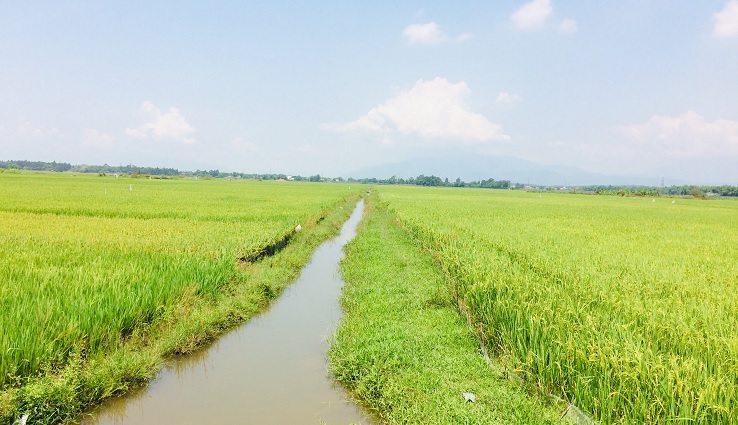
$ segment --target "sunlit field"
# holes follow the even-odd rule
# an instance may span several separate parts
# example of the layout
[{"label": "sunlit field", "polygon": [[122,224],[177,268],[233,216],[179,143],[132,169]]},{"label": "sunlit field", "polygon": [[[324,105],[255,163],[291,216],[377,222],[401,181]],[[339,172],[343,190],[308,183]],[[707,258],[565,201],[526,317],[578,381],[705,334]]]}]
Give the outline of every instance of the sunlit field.
[{"label": "sunlit field", "polygon": [[413,236],[437,254],[462,305],[467,308],[478,333],[503,364],[545,395],[552,394],[573,403],[604,423],[660,423],[690,419],[701,423],[738,423],[738,270],[736,234],[738,227],[738,201],[547,194],[483,190],[423,189],[403,187],[378,187],[379,195]]},{"label": "sunlit field", "polygon": [[155,180],[98,176],[23,172],[0,174],[0,340],[0,388],[22,384],[26,377],[64,365],[72,351],[88,356],[110,350],[163,318],[176,314],[176,307],[183,297],[217,298],[232,282],[239,258],[247,258],[292,232],[296,225],[314,222],[358,189],[345,185],[275,182],[175,179]]}]

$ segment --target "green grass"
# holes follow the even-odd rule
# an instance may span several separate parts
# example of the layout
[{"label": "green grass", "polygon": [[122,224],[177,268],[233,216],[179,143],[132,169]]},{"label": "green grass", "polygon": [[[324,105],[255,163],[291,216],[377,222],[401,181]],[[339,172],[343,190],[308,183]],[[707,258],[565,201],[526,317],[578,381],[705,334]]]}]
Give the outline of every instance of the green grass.
[{"label": "green grass", "polygon": [[[556,423],[556,412],[530,396],[518,385],[495,374],[480,354],[478,345],[472,333],[456,310],[443,274],[432,257],[396,225],[393,215],[370,200],[357,238],[348,245],[341,269],[346,284],[343,290],[342,304],[346,313],[330,349],[331,368],[335,377],[342,383],[384,423],[461,424],[523,424]],[[465,402],[462,395],[465,391],[476,394],[476,403]]]},{"label": "green grass", "polygon": [[697,423],[738,423],[738,267],[735,234],[738,224],[738,202],[717,201],[628,198],[498,191],[382,187],[377,190],[410,233],[437,255],[455,290],[467,305],[484,341],[505,364],[542,393],[552,393],[574,403],[604,423],[659,423],[682,421]]},{"label": "green grass", "polygon": [[[34,423],[58,423],[72,419],[88,406],[147,381],[157,370],[166,356],[193,351],[227,328],[250,317],[280,293],[283,287],[292,281],[319,243],[337,232],[361,188],[344,185],[261,182],[121,179],[62,174],[4,173],[0,177],[0,329],[0,423],[22,412],[30,413]],[[239,264],[237,259],[254,253],[292,232],[297,223],[303,228],[281,253],[254,264]]]}]

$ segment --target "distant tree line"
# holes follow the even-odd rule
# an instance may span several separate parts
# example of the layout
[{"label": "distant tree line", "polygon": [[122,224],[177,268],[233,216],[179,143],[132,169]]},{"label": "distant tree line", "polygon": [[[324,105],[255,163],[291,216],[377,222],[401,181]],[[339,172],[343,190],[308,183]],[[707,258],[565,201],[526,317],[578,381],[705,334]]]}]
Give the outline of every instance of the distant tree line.
[{"label": "distant tree line", "polygon": [[18,160],[16,161],[0,161],[0,168],[7,169],[17,169],[39,171],[53,171],[58,172],[71,171],[72,165],[68,163],[47,162]]},{"label": "distant tree line", "polygon": [[[140,167],[133,165],[72,165],[68,163],[18,160],[0,160],[0,169],[14,169],[38,171],[70,172],[129,175],[134,177],[157,176],[164,178],[179,176],[205,178],[217,178],[267,180],[280,180],[322,182],[354,182],[367,184],[412,185],[435,187],[460,187],[506,189],[530,189],[530,187],[512,183],[508,180],[497,180],[491,179],[466,182],[458,178],[452,182],[434,175],[427,176],[422,174],[416,177],[410,177],[405,179],[394,176],[387,179],[369,178],[356,179],[330,178],[318,174],[310,176],[290,175],[279,173],[251,173],[223,172],[216,169],[212,170],[181,171],[175,168],[157,167]],[[687,185],[663,187],[627,185],[591,185],[574,187],[572,192],[586,192],[604,195],[633,196],[691,196],[698,197],[721,196],[738,197],[738,186],[723,185],[719,186],[703,186]],[[556,187],[538,186],[534,190],[561,190]]]},{"label": "distant tree line", "polygon": [[426,176],[422,174],[416,177],[410,177],[406,179],[400,178],[393,176],[388,179],[367,178],[359,179],[350,178],[346,181],[368,184],[408,185],[428,186],[439,187],[463,187],[484,188],[507,189],[514,187],[509,180],[501,180],[497,181],[491,179],[477,181],[465,182],[458,178],[453,182],[449,182],[448,178],[442,179],[434,175]]},{"label": "distant tree line", "polygon": [[633,186],[594,185],[592,186],[580,186],[576,187],[575,191],[592,192],[599,195],[637,196],[659,196],[660,194],[659,189],[654,187],[638,186],[633,185]]},{"label": "distant tree line", "polygon": [[302,181],[318,182],[335,181],[344,181],[343,177],[334,179],[322,177],[318,174],[312,176],[306,177],[298,175],[290,175],[279,173],[268,173],[262,174],[254,173],[222,172],[216,169],[214,170],[197,170],[193,172],[189,171],[181,172],[180,175],[191,177],[216,178],[239,179],[264,180],[279,180]]},{"label": "distant tree line", "polygon": [[264,174],[229,172],[224,172],[217,169],[209,170],[181,171],[175,168],[155,167],[142,167],[131,165],[112,166],[107,164],[101,165],[73,165],[65,163],[14,160],[16,161],[0,161],[0,169],[16,169],[36,171],[79,172],[79,173],[114,174],[127,175],[135,177],[152,176],[167,176],[172,177],[177,176],[211,178],[232,178],[262,180],[286,180],[320,182],[325,181],[343,181],[343,178],[333,179],[321,177],[319,174],[307,177],[297,175],[293,176],[279,173],[268,173]]},{"label": "distant tree line", "polygon": [[738,197],[738,186],[731,186],[727,185],[717,186],[695,186],[683,185],[681,186],[674,186],[666,187],[662,193],[670,195],[694,195],[695,190],[702,192],[702,194],[709,196],[711,194],[722,196],[729,196]]},{"label": "distant tree line", "polygon": [[587,192],[593,192],[597,194],[627,196],[658,196],[662,195],[671,196],[692,196],[697,197],[720,196],[727,196],[738,197],[738,186],[732,186],[728,185],[716,186],[678,185],[664,187],[648,186],[630,186],[597,185],[593,186],[580,186],[575,189]]},{"label": "distant tree line", "polygon": [[119,166],[103,165],[81,165],[75,165],[68,171],[86,173],[111,174],[141,175],[164,176],[176,176],[180,175],[179,170],[172,168],[150,167],[140,167],[132,165]]},{"label": "distant tree line", "polygon": [[18,160],[11,161],[0,161],[0,168],[9,169],[16,169],[36,171],[75,172],[85,173],[112,174],[114,173],[134,175],[132,174],[150,175],[171,176],[181,175],[178,169],[171,168],[149,167],[140,167],[132,165],[119,166],[103,165],[88,165],[84,164],[78,165],[73,165],[66,163]]}]

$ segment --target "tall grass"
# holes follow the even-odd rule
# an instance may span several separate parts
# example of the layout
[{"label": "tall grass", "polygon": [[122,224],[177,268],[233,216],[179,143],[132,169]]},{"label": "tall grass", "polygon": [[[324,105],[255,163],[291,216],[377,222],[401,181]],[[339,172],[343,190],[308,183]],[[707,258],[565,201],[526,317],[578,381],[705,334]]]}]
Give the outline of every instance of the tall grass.
[{"label": "tall grass", "polygon": [[146,331],[148,327],[174,314],[183,298],[193,296],[214,301],[224,294],[233,281],[237,259],[252,254],[281,239],[297,225],[315,221],[358,189],[344,185],[233,181],[151,180],[54,174],[0,174],[0,360],[0,390],[23,385],[28,378],[64,367],[74,353],[88,355],[113,350],[127,339]]},{"label": "tall grass", "polygon": [[569,399],[605,423],[659,423],[682,420],[704,423],[738,423],[738,303],[735,296],[738,285],[738,246],[735,242],[735,231],[738,227],[738,202],[679,200],[674,204],[665,200],[521,193],[494,191],[411,190],[404,188],[381,188],[380,193],[404,224],[420,240],[438,253],[442,264],[455,283],[455,289],[468,306],[486,341],[509,365],[542,390]]}]

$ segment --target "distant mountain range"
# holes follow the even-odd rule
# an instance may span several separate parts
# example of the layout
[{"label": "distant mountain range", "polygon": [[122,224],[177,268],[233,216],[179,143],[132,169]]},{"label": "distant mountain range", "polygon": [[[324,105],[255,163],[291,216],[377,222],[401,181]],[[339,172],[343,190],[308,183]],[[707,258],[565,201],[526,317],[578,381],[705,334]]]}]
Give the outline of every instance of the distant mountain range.
[{"label": "distant mountain range", "polygon": [[[433,175],[453,181],[458,178],[464,181],[477,181],[485,179],[508,180],[514,183],[553,186],[612,185],[633,185],[656,186],[661,184],[661,177],[612,176],[588,172],[574,167],[541,165],[530,161],[512,157],[477,155],[460,153],[440,156],[429,156],[410,159],[394,163],[365,167],[348,174],[351,178],[380,178],[385,179],[394,176],[401,178],[415,177],[419,175]],[[668,179],[668,185],[689,184],[682,180]]]}]

